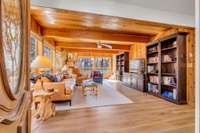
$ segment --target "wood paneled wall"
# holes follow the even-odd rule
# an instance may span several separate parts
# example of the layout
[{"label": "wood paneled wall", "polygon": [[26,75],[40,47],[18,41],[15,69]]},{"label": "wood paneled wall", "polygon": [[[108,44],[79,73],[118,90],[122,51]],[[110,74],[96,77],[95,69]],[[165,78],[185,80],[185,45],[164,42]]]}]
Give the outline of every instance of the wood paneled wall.
[{"label": "wood paneled wall", "polygon": [[42,33],[41,35],[42,29],[41,27],[33,17],[31,17],[31,31],[41,37]]},{"label": "wood paneled wall", "polygon": [[42,28],[32,16],[31,19],[31,31],[32,37],[33,35],[36,39],[37,51],[37,55],[38,55],[42,56],[43,54],[43,44],[49,44],[47,45],[51,47],[53,51],[52,52],[53,56],[52,54],[52,70],[54,73],[55,69],[56,57],[56,53],[55,49],[56,49],[54,40],[50,39],[44,38],[41,33],[42,32]]},{"label": "wood paneled wall", "polygon": [[136,44],[138,43],[131,45],[129,55],[130,60],[136,58],[146,58],[146,44],[144,43],[141,44],[141,43]]}]

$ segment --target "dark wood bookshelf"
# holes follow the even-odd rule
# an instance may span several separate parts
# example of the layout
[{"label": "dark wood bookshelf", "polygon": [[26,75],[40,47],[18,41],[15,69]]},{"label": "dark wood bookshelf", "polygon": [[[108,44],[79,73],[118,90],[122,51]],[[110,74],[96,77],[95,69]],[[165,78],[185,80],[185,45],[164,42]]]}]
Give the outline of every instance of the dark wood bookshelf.
[{"label": "dark wood bookshelf", "polygon": [[125,52],[121,53],[116,56],[116,59],[117,63],[116,61],[117,66],[116,71],[117,69],[117,79],[122,81],[123,75],[125,73],[129,72],[129,53],[128,52]]},{"label": "dark wood bookshelf", "polygon": [[[186,39],[187,33],[181,32],[179,32],[160,39],[151,43],[146,46],[146,56],[147,60],[146,71],[146,91],[151,94],[155,96],[159,97],[171,102],[178,104],[185,104],[187,99],[186,94]],[[158,82],[158,84],[154,84],[156,83],[154,81]],[[154,63],[157,62],[159,63]]]}]

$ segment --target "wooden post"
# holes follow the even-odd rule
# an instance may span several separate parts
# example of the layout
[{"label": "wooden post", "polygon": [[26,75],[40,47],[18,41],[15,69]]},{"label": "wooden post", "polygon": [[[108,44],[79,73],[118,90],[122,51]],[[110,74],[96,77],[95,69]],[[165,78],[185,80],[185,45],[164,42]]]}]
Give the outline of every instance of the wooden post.
[{"label": "wooden post", "polygon": [[196,33],[195,40],[196,38],[195,49],[196,47],[195,52],[195,72],[196,70],[195,75],[196,80],[195,85],[195,133],[200,133],[200,128],[199,130],[200,124],[200,90],[199,92],[200,84],[200,67],[199,69],[200,63],[200,44],[199,46],[200,40],[200,35],[199,31],[200,32],[199,28],[200,28],[200,0],[195,0],[195,12],[196,16],[195,20],[196,26],[195,24],[196,31],[195,31]]}]

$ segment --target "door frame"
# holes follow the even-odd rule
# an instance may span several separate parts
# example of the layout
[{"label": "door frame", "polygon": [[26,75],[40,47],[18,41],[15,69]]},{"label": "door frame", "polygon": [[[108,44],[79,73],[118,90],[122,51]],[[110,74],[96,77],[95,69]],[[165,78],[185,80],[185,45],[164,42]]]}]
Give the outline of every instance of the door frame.
[{"label": "door frame", "polygon": [[[20,0],[22,3],[21,7],[23,8],[22,18],[23,26],[23,42],[23,47],[22,60],[25,64],[22,63],[24,67],[23,72],[20,73],[24,74],[22,79],[21,77],[20,80],[20,84],[23,84],[19,86],[20,90],[19,91],[16,95],[13,95],[8,89],[8,85],[6,85],[5,80],[7,78],[5,74],[5,65],[3,61],[2,62],[3,56],[2,51],[3,47],[1,45],[0,49],[1,53],[0,52],[1,57],[0,64],[0,91],[1,89],[0,98],[1,96],[2,100],[0,103],[0,132],[2,131],[6,133],[8,132],[27,133],[31,133],[31,112],[30,108],[31,98],[29,75],[29,55],[29,48],[30,26],[30,0]],[[0,46],[2,43],[2,33],[0,33]],[[1,27],[1,15],[0,13],[0,25]],[[2,32],[2,28],[0,27],[0,32]],[[1,6],[1,2],[0,5]]]},{"label": "door frame", "polygon": [[200,67],[200,0],[195,0],[195,133],[200,133],[200,89],[199,91],[200,85],[200,70],[199,65]]}]

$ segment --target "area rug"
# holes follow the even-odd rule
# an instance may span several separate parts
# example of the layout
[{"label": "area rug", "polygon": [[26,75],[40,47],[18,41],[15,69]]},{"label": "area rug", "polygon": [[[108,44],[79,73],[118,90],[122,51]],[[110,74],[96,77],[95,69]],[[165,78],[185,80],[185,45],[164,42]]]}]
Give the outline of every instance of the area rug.
[{"label": "area rug", "polygon": [[129,104],[134,102],[132,101],[124,95],[118,91],[116,85],[121,85],[121,83],[114,83],[114,84],[109,81],[105,80],[101,86],[99,88],[99,92],[97,96],[88,94],[87,96],[84,96],[81,89],[76,88],[73,94],[72,102],[72,106],[71,107],[66,103],[62,103],[56,104],[56,110],[59,111],[74,109],[78,109],[85,108],[93,107],[110,106],[114,105]]}]

